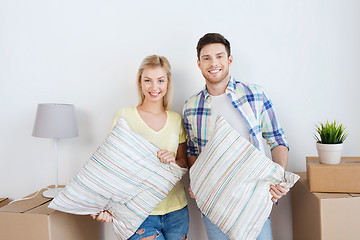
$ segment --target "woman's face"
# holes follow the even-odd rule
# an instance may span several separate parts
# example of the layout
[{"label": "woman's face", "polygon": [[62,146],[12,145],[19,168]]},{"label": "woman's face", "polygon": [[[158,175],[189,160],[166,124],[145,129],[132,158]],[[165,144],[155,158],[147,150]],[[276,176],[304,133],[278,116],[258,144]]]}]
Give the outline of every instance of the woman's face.
[{"label": "woman's face", "polygon": [[167,75],[165,70],[161,67],[156,67],[154,68],[145,68],[142,73],[141,78],[140,86],[145,97],[144,101],[148,101],[155,102],[160,101],[162,102],[165,95],[167,91],[168,81]]}]

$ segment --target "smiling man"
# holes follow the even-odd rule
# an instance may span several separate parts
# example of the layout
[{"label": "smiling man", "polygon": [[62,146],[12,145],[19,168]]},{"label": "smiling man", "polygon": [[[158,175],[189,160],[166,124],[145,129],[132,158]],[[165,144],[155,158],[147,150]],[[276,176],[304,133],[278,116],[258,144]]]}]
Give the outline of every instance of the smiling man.
[{"label": "smiling man", "polygon": [[[193,165],[209,139],[214,128],[216,118],[220,114],[229,122],[232,127],[261,151],[265,151],[262,143],[264,137],[271,150],[272,160],[282,166],[285,171],[288,158],[288,145],[283,131],[278,121],[271,102],[261,87],[251,84],[245,84],[234,79],[229,73],[229,69],[233,61],[230,49],[230,43],[221,34],[215,33],[207,33],[198,41],[197,50],[197,63],[205,80],[206,84],[204,89],[194,95],[185,102],[183,113],[185,126],[187,131],[188,137],[187,145],[188,145],[187,153],[189,168]],[[205,216],[203,218],[209,240],[220,240],[229,238]],[[272,201],[275,203],[290,190],[277,185],[278,186],[271,186],[269,190],[272,196]],[[272,239],[271,223],[269,218],[265,223],[257,240],[267,240]],[[191,188],[189,193],[192,195]]]}]

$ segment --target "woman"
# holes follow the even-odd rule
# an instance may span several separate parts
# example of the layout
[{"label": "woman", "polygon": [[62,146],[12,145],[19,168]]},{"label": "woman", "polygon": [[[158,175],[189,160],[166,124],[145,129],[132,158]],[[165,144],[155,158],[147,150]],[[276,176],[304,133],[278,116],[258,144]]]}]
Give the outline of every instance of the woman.
[{"label": "woman", "polygon": [[[184,168],[187,168],[186,151],[186,135],[181,116],[177,113],[169,111],[171,95],[171,70],[169,61],[165,57],[154,55],[145,58],[139,68],[137,76],[139,94],[140,98],[139,105],[135,107],[123,108],[117,111],[114,118],[112,128],[118,121],[122,117],[126,120],[132,130],[160,148],[157,154],[159,161],[167,164],[173,162]],[[189,219],[187,205],[187,199],[184,187],[180,181],[159,204],[129,240],[134,240],[141,239],[145,240],[152,239],[170,239],[168,240],[186,239],[189,225]],[[93,218],[103,222],[112,222],[112,217],[109,212],[103,211],[98,216],[92,215]]]}]

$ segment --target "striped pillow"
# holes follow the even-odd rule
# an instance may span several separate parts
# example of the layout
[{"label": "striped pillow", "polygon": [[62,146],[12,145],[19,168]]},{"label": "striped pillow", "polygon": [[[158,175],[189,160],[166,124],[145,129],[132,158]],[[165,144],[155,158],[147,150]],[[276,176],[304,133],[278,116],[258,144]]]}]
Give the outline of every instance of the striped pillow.
[{"label": "striped pillow", "polygon": [[225,233],[231,239],[256,239],[271,211],[272,207],[271,195],[269,191],[271,184],[279,184],[287,188],[292,187],[299,178],[299,176],[289,172],[285,172],[282,167],[268,158],[253,145],[237,133],[223,117],[219,116],[212,136],[192,167],[189,174],[190,178],[191,188],[196,198],[197,204],[203,214],[205,215]]},{"label": "striped pillow", "polygon": [[99,146],[91,158],[58,196],[54,198],[49,207],[61,211],[81,215],[96,214],[103,210],[108,210],[113,216],[114,231],[119,239],[128,239],[138,228],[141,224],[181,178],[186,170],[173,163],[169,164],[162,164],[157,157],[158,148],[139,135],[131,131],[125,120],[121,118],[110,133],[106,138],[103,144]]}]

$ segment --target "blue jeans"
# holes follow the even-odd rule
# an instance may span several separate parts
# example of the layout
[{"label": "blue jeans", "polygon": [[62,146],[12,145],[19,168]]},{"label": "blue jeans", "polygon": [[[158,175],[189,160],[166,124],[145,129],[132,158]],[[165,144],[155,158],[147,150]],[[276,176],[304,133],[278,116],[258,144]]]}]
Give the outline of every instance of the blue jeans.
[{"label": "blue jeans", "polygon": [[[229,240],[229,239],[225,233],[224,233],[214,224],[205,216],[203,214],[203,221],[205,225],[207,234],[209,240]],[[257,240],[272,240],[272,237],[271,222],[269,217],[264,224],[260,233],[257,238]]]},{"label": "blue jeans", "polygon": [[188,208],[187,206],[179,210],[168,213],[164,215],[149,215],[134,234],[127,240],[138,240],[143,238],[152,236],[156,235],[157,237],[154,239],[161,240],[177,240],[186,239],[187,237],[189,226],[189,219]]}]

